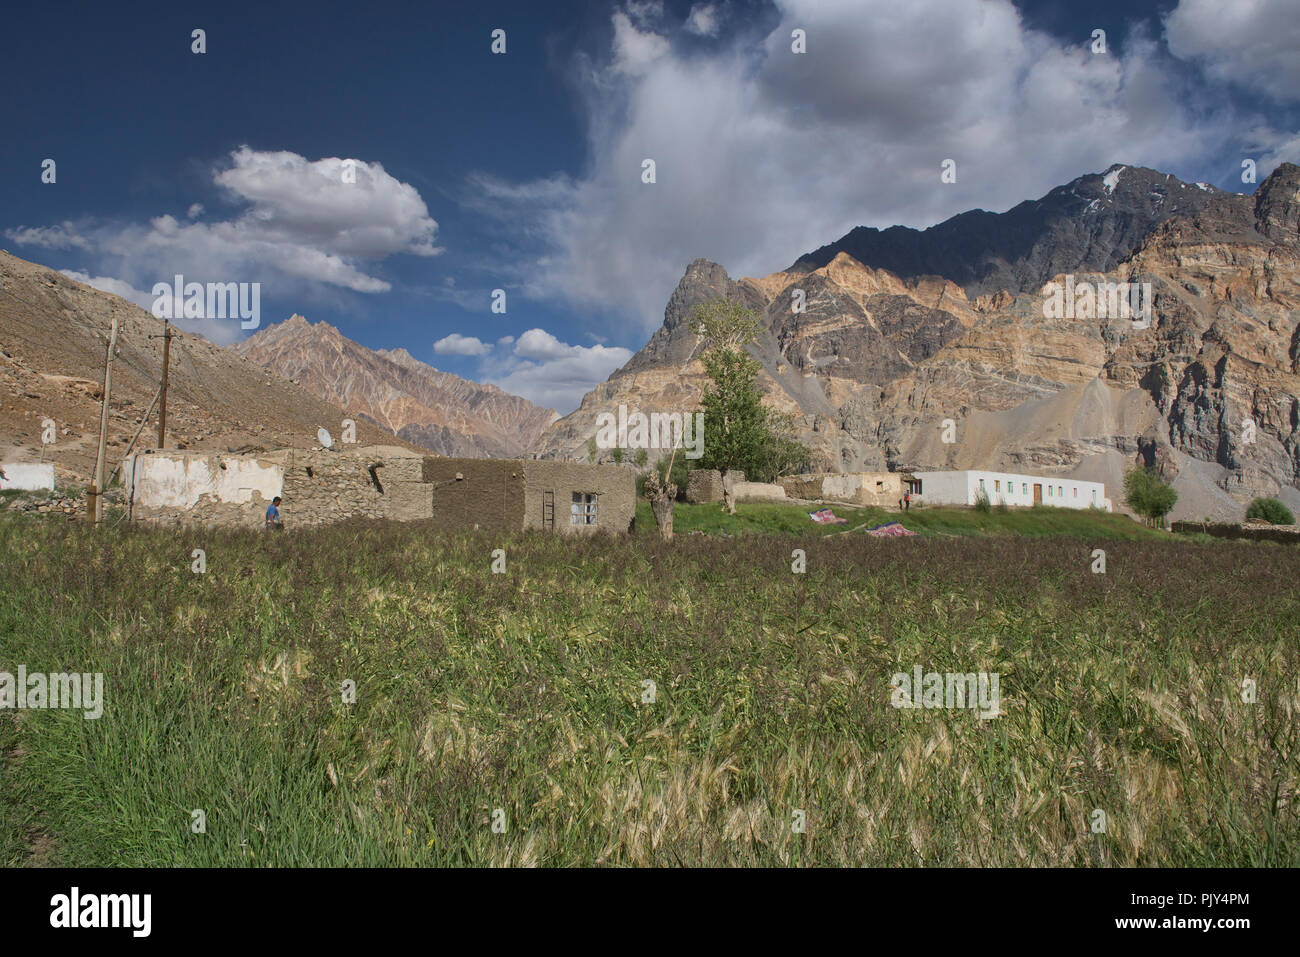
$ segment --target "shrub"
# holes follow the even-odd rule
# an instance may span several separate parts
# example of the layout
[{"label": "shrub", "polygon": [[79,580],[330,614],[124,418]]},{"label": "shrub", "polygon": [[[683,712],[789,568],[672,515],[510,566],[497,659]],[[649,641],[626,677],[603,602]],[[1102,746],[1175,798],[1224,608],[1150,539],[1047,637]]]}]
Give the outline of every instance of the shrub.
[{"label": "shrub", "polygon": [[1125,503],[1137,513],[1147,519],[1152,526],[1159,527],[1163,526],[1163,519],[1172,509],[1178,498],[1177,494],[1171,486],[1161,480],[1155,470],[1137,466],[1126,473],[1124,479]]},{"label": "shrub", "polygon": [[1250,504],[1246,513],[1246,519],[1262,519],[1272,525],[1295,525],[1295,518],[1292,512],[1278,499],[1269,497],[1257,497]]},{"label": "shrub", "polygon": [[982,489],[977,493],[974,508],[981,513],[989,513],[991,509],[990,501],[985,491]]}]

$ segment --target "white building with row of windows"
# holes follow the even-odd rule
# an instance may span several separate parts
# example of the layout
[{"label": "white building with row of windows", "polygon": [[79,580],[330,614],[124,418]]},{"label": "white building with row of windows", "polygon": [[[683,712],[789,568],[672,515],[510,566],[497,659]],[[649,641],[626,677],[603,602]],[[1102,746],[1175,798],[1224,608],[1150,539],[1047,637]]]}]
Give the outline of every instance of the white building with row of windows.
[{"label": "white building with row of windows", "polygon": [[914,503],[930,505],[975,505],[982,495],[991,505],[1026,506],[1040,505],[1079,509],[1098,508],[1112,512],[1112,502],[1106,497],[1104,484],[1060,477],[1031,476],[1012,473],[980,470],[913,472],[908,484]]}]

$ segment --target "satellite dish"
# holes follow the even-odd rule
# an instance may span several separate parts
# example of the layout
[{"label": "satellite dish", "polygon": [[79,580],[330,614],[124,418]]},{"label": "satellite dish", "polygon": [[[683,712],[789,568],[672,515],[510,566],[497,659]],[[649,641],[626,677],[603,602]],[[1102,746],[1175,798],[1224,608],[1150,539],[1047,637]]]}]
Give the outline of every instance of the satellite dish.
[{"label": "satellite dish", "polygon": [[319,443],[323,448],[328,449],[332,448],[333,440],[328,430],[322,427],[318,431],[317,435]]}]

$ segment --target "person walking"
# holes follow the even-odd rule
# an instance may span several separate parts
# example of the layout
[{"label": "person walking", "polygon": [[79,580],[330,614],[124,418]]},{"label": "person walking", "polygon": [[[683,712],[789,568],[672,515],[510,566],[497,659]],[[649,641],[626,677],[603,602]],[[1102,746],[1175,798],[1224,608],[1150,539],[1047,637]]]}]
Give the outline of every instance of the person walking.
[{"label": "person walking", "polygon": [[283,524],[278,507],[282,500],[280,496],[275,496],[270,506],[268,507],[265,518],[265,525],[268,530],[283,530]]}]

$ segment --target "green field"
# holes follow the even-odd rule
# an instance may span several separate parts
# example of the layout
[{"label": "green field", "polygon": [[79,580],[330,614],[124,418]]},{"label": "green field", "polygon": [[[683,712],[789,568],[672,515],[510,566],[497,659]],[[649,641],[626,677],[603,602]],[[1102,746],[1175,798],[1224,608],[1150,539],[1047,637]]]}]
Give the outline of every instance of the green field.
[{"label": "green field", "polygon": [[[714,534],[741,534],[749,532],[773,532],[794,534],[827,535],[857,532],[889,522],[899,522],[922,537],[965,535],[1011,535],[1037,537],[1072,535],[1101,539],[1168,539],[1168,534],[1151,530],[1123,515],[1091,510],[1078,510],[1047,507],[992,509],[986,512],[956,507],[915,508],[907,511],[830,506],[836,516],[850,519],[846,525],[819,525],[809,518],[810,511],[821,510],[821,505],[746,504],[738,506],[734,516],[717,505],[676,504],[674,511],[674,534],[698,531]],[[635,531],[650,534],[658,533],[648,501],[640,500],[637,507]]]},{"label": "green field", "polygon": [[[831,865],[1300,866],[1300,597],[1300,551],[1283,546],[1178,540],[1109,515],[921,509],[902,517],[922,538],[879,540],[848,530],[878,518],[853,511],[850,526],[815,527],[798,508],[745,506],[733,517],[714,507],[678,508],[676,541],[665,544],[643,526],[629,538],[441,533],[424,524],[358,524],[272,535],[0,518],[0,670],[103,672],[106,704],[98,721],[69,710],[0,711],[0,865]],[[1002,716],[981,721],[971,709],[894,709],[890,676],[913,670],[1000,674]],[[191,572],[193,548],[206,550],[206,573]],[[806,551],[807,572],[791,573],[793,550]],[[495,548],[506,549],[506,572],[491,573]],[[1091,572],[1097,547],[1105,548],[1106,574]],[[1257,701],[1242,701],[1246,678],[1258,684]],[[357,683],[355,704],[341,701],[346,680]]]}]

